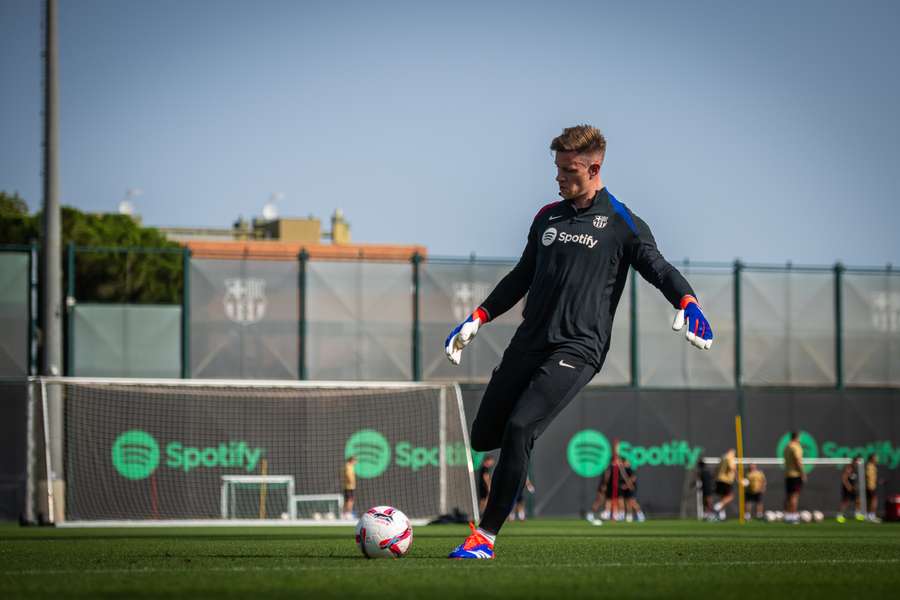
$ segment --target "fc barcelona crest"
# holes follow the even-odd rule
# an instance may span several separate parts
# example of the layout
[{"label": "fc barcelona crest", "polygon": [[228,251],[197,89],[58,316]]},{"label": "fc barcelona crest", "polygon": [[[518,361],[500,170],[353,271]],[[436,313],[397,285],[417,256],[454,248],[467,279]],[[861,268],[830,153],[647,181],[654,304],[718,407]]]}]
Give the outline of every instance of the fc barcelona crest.
[{"label": "fc barcelona crest", "polygon": [[593,223],[594,226],[599,229],[605,228],[608,222],[608,217],[603,215],[599,215],[594,218]]},{"label": "fc barcelona crest", "polygon": [[248,279],[228,278],[225,282],[225,294],[223,301],[226,316],[234,322],[244,325],[259,322],[264,316],[266,311],[265,280],[252,278]]}]

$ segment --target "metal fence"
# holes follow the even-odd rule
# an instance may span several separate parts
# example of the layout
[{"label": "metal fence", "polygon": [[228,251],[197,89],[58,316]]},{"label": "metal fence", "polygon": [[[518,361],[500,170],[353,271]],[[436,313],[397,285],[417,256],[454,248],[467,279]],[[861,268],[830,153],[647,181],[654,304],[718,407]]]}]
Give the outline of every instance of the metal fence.
[{"label": "metal fence", "polygon": [[38,256],[36,246],[0,246],[0,377],[18,377],[36,374],[37,364],[37,286]]},{"label": "metal fence", "polygon": [[[117,376],[140,372],[140,365],[113,359],[151,352],[162,371],[186,377],[358,380],[486,381],[520,322],[522,303],[486,326],[465,353],[462,365],[454,367],[444,358],[443,343],[449,329],[470,314],[514,264],[513,260],[470,258],[415,258],[408,263],[310,260],[304,253],[294,261],[193,259],[181,249],[168,276],[179,279],[179,302],[155,314],[149,308],[136,317],[121,306],[86,306],[78,296],[75,263],[83,253],[120,253],[140,257],[145,250],[134,248],[68,248],[67,373]],[[669,329],[674,311],[657,290],[633,273],[614,322],[612,346],[603,369],[591,384],[632,388],[725,389],[744,387],[900,387],[900,273],[889,266],[883,269],[683,262],[677,265],[694,287],[717,336],[711,351],[699,353]],[[22,246],[0,254],[0,358],[0,375],[32,372],[36,363],[34,306],[36,285],[36,250]]]},{"label": "metal fence", "polygon": [[150,378],[178,378],[181,374],[181,358],[178,352],[181,335],[181,306],[164,305],[109,304],[81,303],[74,306],[69,313],[72,321],[71,337],[72,353],[68,361],[70,373],[75,376],[111,376]]},{"label": "metal fence", "polygon": [[65,251],[65,374],[70,376],[185,377],[189,375],[187,356],[187,272],[191,257],[185,248],[104,247],[82,247],[69,243]]}]

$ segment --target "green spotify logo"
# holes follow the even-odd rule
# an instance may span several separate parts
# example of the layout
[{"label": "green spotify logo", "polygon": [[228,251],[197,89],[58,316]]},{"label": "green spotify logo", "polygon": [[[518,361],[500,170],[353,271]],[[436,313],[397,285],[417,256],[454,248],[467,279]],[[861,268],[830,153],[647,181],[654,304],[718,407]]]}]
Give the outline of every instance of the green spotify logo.
[{"label": "green spotify logo", "polygon": [[389,465],[391,457],[391,450],[387,440],[380,432],[372,429],[364,429],[356,432],[349,438],[345,446],[345,459],[354,455],[357,459],[356,474],[362,478],[373,478],[382,474]]},{"label": "green spotify logo", "polygon": [[[799,442],[802,448],[804,458],[816,458],[819,456],[818,445],[812,435],[805,431],[799,431]],[[790,433],[785,433],[779,440],[776,449],[776,457],[781,458],[783,457],[785,449],[790,441]],[[804,466],[804,470],[807,474],[812,471],[814,466],[808,464]]]},{"label": "green spotify logo", "polygon": [[588,478],[600,475],[606,468],[611,460],[612,452],[611,447],[607,439],[601,432],[591,429],[585,429],[577,433],[570,439],[567,449],[567,456],[569,464],[573,471],[580,476]]},{"label": "green spotify logo", "polygon": [[124,477],[131,480],[143,479],[152,474],[159,464],[160,458],[160,449],[155,439],[149,434],[141,430],[129,430],[118,436],[112,447],[112,462],[116,470]]}]

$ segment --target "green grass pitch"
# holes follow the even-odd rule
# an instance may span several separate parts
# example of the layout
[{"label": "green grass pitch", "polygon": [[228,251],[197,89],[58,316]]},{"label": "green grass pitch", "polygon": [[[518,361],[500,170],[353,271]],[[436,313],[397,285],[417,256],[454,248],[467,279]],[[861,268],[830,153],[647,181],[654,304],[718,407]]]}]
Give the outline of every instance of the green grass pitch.
[{"label": "green grass pitch", "polygon": [[900,525],[832,522],[792,526],[781,523],[706,523],[666,520],[595,527],[583,521],[543,519],[505,526],[493,561],[450,561],[444,557],[467,534],[466,526],[418,526],[410,554],[402,560],[365,560],[356,549],[351,528],[291,528],[47,529],[0,525],[0,598],[35,597],[164,597],[175,598],[222,597],[347,598],[565,598],[752,598],[756,599],[896,598],[900,592]]}]

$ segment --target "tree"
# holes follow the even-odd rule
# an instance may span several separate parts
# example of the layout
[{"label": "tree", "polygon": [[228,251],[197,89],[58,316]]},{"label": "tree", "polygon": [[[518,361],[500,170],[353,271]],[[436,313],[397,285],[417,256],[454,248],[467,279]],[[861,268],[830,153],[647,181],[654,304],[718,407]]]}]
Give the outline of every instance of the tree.
[{"label": "tree", "polygon": [[[79,302],[180,303],[182,294],[182,258],[179,245],[168,240],[155,228],[142,226],[128,215],[85,213],[74,208],[65,206],[61,208],[63,245],[74,243],[78,248],[75,264],[75,297]],[[41,229],[41,213],[29,215],[24,201],[17,194],[9,195],[0,191],[0,244],[27,244],[39,241]],[[109,252],[109,248],[129,248],[128,252]]]},{"label": "tree", "polygon": [[34,217],[29,216],[27,203],[15,192],[11,195],[0,190],[0,244],[27,244],[38,238],[39,224]]},{"label": "tree", "polygon": [[0,191],[0,216],[5,217],[28,216],[28,208],[26,202],[19,195],[17,191],[10,195],[5,192]]}]

